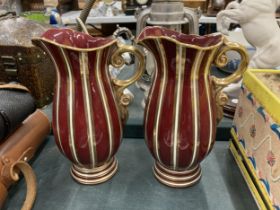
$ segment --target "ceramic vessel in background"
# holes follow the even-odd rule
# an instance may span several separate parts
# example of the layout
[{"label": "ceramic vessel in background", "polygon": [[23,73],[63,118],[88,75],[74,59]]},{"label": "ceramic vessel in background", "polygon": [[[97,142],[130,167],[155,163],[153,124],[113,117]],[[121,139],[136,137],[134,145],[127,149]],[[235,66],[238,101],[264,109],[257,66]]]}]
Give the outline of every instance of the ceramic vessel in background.
[{"label": "ceramic vessel in background", "polygon": [[[157,179],[164,184],[173,187],[186,187],[194,184],[199,181],[201,174],[200,162],[209,154],[214,144],[216,133],[216,127],[223,115],[223,106],[227,101],[227,96],[221,91],[223,87],[241,78],[242,74],[246,69],[248,64],[248,56],[245,48],[236,43],[229,42],[220,34],[213,34],[205,36],[187,35],[164,28],[160,27],[146,27],[137,38],[137,43],[151,51],[155,58],[156,62],[155,73],[146,106],[144,123],[146,143],[155,160],[154,173]],[[210,68],[213,63],[219,67],[226,65],[227,61],[225,53],[230,50],[237,51],[241,56],[241,60],[239,69],[227,78],[220,79],[210,75]]]},{"label": "ceramic vessel in background", "polygon": [[[117,170],[117,162],[114,156],[118,149],[122,138],[123,125],[127,117],[127,108],[130,96],[124,95],[123,90],[138,79],[141,75],[143,70],[144,57],[138,50],[131,46],[126,46],[118,43],[117,39],[110,38],[92,37],[90,35],[68,29],[51,29],[43,34],[41,38],[34,39],[33,43],[40,47],[49,54],[56,68],[57,76],[53,106],[53,129],[56,142],[59,149],[73,164],[71,170],[71,175],[77,181],[84,184],[97,184],[105,181],[112,177]],[[140,62],[132,78],[125,80],[111,79],[108,68],[110,63],[115,67],[119,67],[124,64],[124,60],[121,55],[126,52],[134,53]]]}]

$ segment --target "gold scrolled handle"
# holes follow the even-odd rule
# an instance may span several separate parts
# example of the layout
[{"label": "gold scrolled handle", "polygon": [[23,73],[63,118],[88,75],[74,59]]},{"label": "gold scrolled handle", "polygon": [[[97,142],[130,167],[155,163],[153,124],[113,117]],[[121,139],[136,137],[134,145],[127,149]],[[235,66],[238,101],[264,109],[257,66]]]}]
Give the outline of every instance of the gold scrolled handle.
[{"label": "gold scrolled handle", "polygon": [[135,47],[133,46],[126,45],[119,43],[118,42],[118,47],[113,53],[111,59],[111,65],[115,67],[115,68],[119,68],[123,66],[125,63],[125,61],[123,57],[122,58],[122,54],[127,52],[132,53],[136,56],[138,61],[137,65],[137,69],[135,71],[134,75],[128,79],[122,80],[117,79],[113,79],[113,82],[116,87],[121,91],[138,80],[140,78],[144,71],[145,63],[145,57],[141,51]]},{"label": "gold scrolled handle", "polygon": [[212,80],[214,83],[216,87],[216,93],[217,115],[217,122],[218,122],[222,119],[223,115],[223,106],[226,105],[227,101],[228,101],[228,97],[222,90],[224,87],[241,79],[243,74],[246,70],[248,66],[249,61],[249,57],[245,48],[241,45],[237,43],[228,41],[229,40],[225,39],[223,44],[218,51],[216,55],[216,58],[214,62],[215,65],[220,68],[224,67],[228,62],[228,59],[226,55],[226,52],[231,51],[235,51],[239,53],[241,57],[241,61],[237,70],[232,74],[227,77],[223,78],[218,78],[214,76],[212,76]]},{"label": "gold scrolled handle", "polygon": [[220,86],[221,88],[226,86],[237,81],[241,78],[243,74],[246,70],[248,66],[249,62],[249,57],[245,47],[237,43],[228,41],[227,39],[224,39],[224,43],[219,50],[216,55],[216,58],[214,62],[217,67],[221,68],[225,66],[228,62],[228,59],[226,55],[226,52],[231,51],[235,51],[239,53],[241,57],[241,61],[237,70],[233,73],[227,77],[223,78],[218,78],[214,76],[212,76],[213,81],[216,85],[218,87]]}]

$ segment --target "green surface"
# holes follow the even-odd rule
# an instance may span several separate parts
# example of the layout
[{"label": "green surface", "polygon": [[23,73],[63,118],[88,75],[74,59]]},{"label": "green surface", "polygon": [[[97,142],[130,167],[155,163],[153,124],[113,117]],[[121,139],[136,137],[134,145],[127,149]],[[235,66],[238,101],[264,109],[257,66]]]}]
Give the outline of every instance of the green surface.
[{"label": "green surface", "polygon": [[[124,139],[120,148],[117,154],[117,158],[119,162],[119,169],[116,175],[112,179],[105,183],[94,186],[87,186],[76,183],[71,177],[69,171],[70,167],[70,163],[58,150],[52,137],[49,137],[46,144],[32,164],[37,177],[38,189],[37,198],[33,210],[86,210],[90,209],[95,210],[236,210],[253,210],[257,208],[244,180],[233,158],[229,152],[227,142],[216,142],[213,150],[209,156],[201,163],[202,171],[202,179],[198,184],[189,188],[181,189],[176,189],[165,186],[159,183],[154,177],[152,172],[153,160],[145,144],[143,139]],[[19,183],[11,188],[8,198],[3,210],[19,210],[25,198],[25,183],[21,179]]]},{"label": "green surface", "polygon": [[30,20],[33,20],[39,22],[48,24],[49,22],[49,16],[47,16],[43,13],[45,12],[25,12],[20,15],[20,16],[24,17]]}]

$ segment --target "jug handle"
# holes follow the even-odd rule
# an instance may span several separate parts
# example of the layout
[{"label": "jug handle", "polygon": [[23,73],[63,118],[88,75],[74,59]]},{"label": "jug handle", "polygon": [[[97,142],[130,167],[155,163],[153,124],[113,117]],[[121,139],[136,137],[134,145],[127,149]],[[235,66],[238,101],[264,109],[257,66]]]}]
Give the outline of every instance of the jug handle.
[{"label": "jug handle", "polygon": [[144,71],[145,63],[145,57],[143,53],[140,50],[133,46],[123,44],[119,42],[117,44],[118,48],[114,51],[111,57],[111,65],[115,67],[115,68],[119,68],[123,66],[125,62],[124,58],[120,55],[127,52],[131,53],[135,55],[138,61],[137,64],[137,68],[135,71],[134,75],[129,78],[124,80],[115,79],[111,80],[116,87],[119,94],[122,94],[123,90],[127,87],[135,82],[140,78]]},{"label": "jug handle", "polygon": [[221,89],[226,86],[237,81],[241,79],[243,74],[246,70],[248,66],[249,62],[249,57],[247,51],[245,47],[237,43],[228,41],[229,40],[225,39],[223,44],[220,48],[216,55],[216,58],[214,62],[217,67],[221,68],[225,66],[228,62],[228,59],[226,55],[226,52],[231,51],[235,51],[239,53],[241,57],[241,61],[237,70],[233,73],[227,77],[223,78],[218,78],[212,75],[212,79],[215,85]]},{"label": "jug handle", "polygon": [[229,40],[225,39],[223,44],[218,51],[214,63],[217,67],[223,67],[228,63],[228,59],[226,55],[226,52],[231,51],[235,51],[239,53],[241,57],[241,61],[239,66],[237,70],[232,74],[227,77],[223,78],[218,78],[214,76],[212,76],[212,80],[215,86],[217,111],[217,122],[219,122],[223,117],[223,107],[228,101],[228,97],[222,90],[224,87],[228,85],[241,79],[243,74],[246,70],[248,66],[249,62],[249,57],[245,48],[241,45],[237,43],[228,41]]}]

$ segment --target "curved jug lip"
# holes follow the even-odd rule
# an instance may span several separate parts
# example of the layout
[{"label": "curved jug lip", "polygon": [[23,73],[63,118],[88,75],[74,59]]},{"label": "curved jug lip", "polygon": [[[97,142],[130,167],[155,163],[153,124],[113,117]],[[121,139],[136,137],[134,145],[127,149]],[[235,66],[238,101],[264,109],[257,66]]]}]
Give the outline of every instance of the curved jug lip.
[{"label": "curved jug lip", "polygon": [[55,28],[48,30],[42,34],[40,38],[35,38],[32,40],[39,40],[44,41],[57,46],[60,47],[72,50],[79,51],[92,51],[102,49],[107,47],[111,45],[116,42],[117,42],[117,39],[113,38],[95,37],[93,37],[85,33],[66,28],[59,29]]},{"label": "curved jug lip", "polygon": [[149,26],[144,28],[142,32],[139,35],[136,40],[136,42],[141,44],[141,42],[142,42],[149,39],[163,39],[168,40],[177,44],[188,47],[199,49],[205,49],[203,50],[215,48],[223,43],[224,37],[221,33],[214,33],[206,35],[200,36],[201,35],[187,34],[181,33],[176,31],[159,26]]}]

